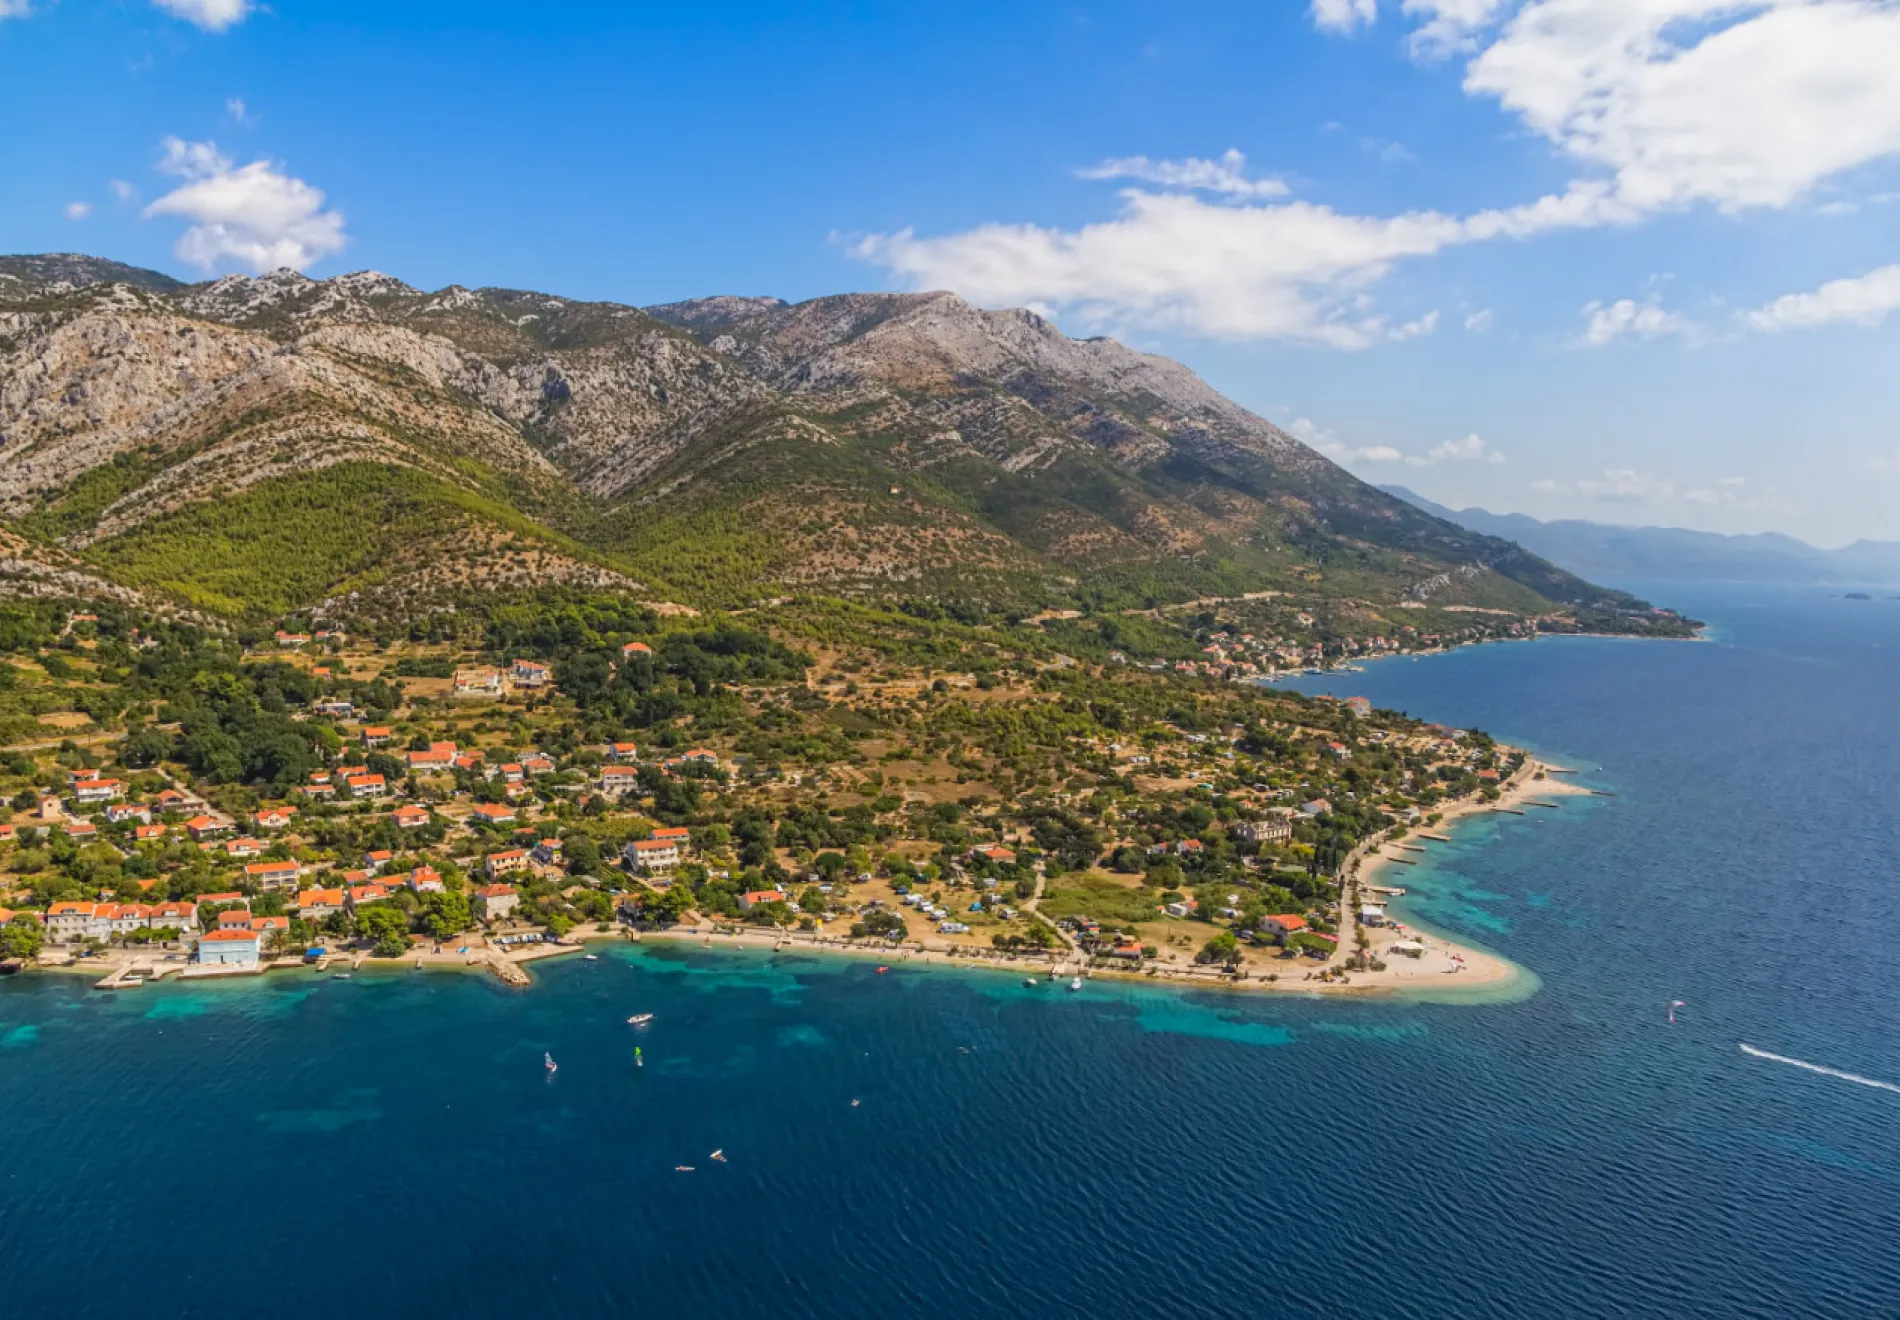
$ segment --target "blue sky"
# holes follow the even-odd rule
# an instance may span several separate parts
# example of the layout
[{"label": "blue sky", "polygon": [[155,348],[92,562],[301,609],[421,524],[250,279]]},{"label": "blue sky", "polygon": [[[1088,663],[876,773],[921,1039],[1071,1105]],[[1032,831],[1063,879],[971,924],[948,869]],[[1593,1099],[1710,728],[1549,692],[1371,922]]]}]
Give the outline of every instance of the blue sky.
[{"label": "blue sky", "polygon": [[985,305],[1036,305],[1073,334],[1107,333],[1175,357],[1372,480],[1403,483],[1444,502],[1600,520],[1791,532],[1828,545],[1900,529],[1900,0],[1254,0],[1250,3],[552,5],[199,0],[0,0],[0,178],[0,251],[90,251],[192,278],[293,263],[318,276],[375,267],[420,286],[501,284],[640,304],[724,291],[798,298],[859,288],[952,288]]}]

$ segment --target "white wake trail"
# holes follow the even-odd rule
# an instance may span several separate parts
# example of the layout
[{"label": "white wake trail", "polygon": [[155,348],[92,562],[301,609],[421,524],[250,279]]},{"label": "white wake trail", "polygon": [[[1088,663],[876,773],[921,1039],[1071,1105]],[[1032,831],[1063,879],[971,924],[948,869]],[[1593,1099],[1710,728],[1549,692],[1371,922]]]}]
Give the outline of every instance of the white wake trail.
[{"label": "white wake trail", "polygon": [[1873,1088],[1900,1094],[1900,1085],[1874,1079],[1796,1059],[1767,1052],[1743,1043],[1739,1047],[1742,1052],[1750,1056],[1795,1067],[1819,1074]]}]

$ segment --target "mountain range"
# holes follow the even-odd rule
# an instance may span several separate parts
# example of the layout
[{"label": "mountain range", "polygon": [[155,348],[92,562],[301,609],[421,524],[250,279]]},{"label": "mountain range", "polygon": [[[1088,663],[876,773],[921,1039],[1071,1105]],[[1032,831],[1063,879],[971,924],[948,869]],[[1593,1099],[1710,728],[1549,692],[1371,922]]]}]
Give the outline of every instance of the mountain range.
[{"label": "mountain range", "polygon": [[696,607],[738,607],[785,592],[928,602],[977,618],[1050,608],[1124,608],[1267,590],[1378,611],[1447,609],[1586,616],[1587,626],[1647,626],[1643,602],[1593,585],[1500,538],[1472,531],[1367,485],[1175,363],[1102,338],[1073,340],[1034,312],[981,310],[948,293],[841,295],[792,304],[769,298],[714,297],[643,308],[503,288],[419,290],[374,271],[315,281],[291,270],[192,284],[99,258],[65,254],[0,258],[0,569],[17,590],[96,590],[233,618],[415,616],[498,591],[607,590]]},{"label": "mountain range", "polygon": [[1562,568],[1591,579],[1614,581],[1688,581],[1840,586],[1900,584],[1900,542],[1859,541],[1838,550],[1825,550],[1779,533],[1732,535],[1657,526],[1629,527],[1578,520],[1541,521],[1523,514],[1497,514],[1478,508],[1455,510],[1424,498],[1402,486],[1388,484],[1380,489],[1434,516],[1483,534],[1509,539]]}]

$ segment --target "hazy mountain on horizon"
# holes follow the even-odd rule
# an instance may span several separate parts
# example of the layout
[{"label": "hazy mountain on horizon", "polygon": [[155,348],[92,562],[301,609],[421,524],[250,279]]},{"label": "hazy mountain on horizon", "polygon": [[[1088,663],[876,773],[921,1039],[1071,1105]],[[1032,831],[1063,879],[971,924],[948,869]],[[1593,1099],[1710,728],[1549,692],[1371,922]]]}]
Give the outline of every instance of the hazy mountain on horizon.
[{"label": "hazy mountain on horizon", "polygon": [[1859,541],[1838,550],[1824,550],[1782,533],[1726,534],[1657,526],[1632,527],[1574,519],[1545,521],[1520,513],[1498,514],[1481,508],[1451,509],[1393,483],[1379,489],[1426,512],[1476,532],[1505,538],[1568,571],[1593,580],[1700,581],[1800,585],[1841,585],[1900,584],[1900,542]]}]

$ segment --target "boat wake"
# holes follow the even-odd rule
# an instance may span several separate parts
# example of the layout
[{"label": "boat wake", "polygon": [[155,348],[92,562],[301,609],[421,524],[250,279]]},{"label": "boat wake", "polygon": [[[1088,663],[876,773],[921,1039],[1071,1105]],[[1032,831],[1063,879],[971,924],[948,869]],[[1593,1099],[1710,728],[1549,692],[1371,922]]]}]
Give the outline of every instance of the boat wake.
[{"label": "boat wake", "polygon": [[1870,1078],[1804,1061],[1767,1052],[1743,1043],[1739,1047],[1742,1052],[1750,1056],[1799,1068],[1815,1073],[1873,1088],[1900,1094],[1900,1085]]}]

